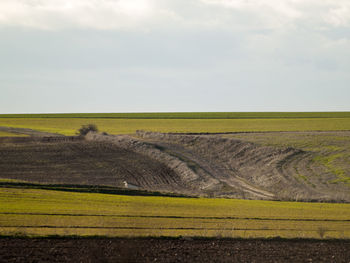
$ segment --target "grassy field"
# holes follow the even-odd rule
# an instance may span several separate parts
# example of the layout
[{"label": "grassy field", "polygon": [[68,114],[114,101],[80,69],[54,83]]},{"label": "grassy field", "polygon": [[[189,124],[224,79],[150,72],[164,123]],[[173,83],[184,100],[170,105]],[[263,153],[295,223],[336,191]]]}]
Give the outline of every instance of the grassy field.
[{"label": "grassy field", "polygon": [[175,112],[171,113],[167,112],[159,113],[76,113],[54,114],[0,114],[0,118],[95,118],[93,119],[102,118],[129,119],[258,119],[281,118],[350,118],[350,112]]},{"label": "grassy field", "polygon": [[201,133],[206,132],[210,133],[233,132],[258,131],[326,131],[331,130],[335,131],[342,130],[350,130],[350,118],[311,118],[283,119],[279,118],[275,119],[108,119],[98,118],[94,119],[84,118],[0,118],[0,126],[5,126],[19,128],[30,128],[36,130],[67,135],[74,135],[79,128],[84,124],[93,123],[97,125],[100,131],[104,131],[113,134],[124,134],[133,133],[137,130],[158,131],[156,132]]},{"label": "grassy field", "polygon": [[302,203],[290,202],[254,201],[244,200],[189,198],[154,197],[62,192],[34,189],[22,189],[0,188],[0,234],[5,235],[96,235],[119,236],[195,236],[218,237],[273,237],[277,236],[289,238],[296,237],[304,238],[308,237],[317,238],[350,238],[350,204]]}]

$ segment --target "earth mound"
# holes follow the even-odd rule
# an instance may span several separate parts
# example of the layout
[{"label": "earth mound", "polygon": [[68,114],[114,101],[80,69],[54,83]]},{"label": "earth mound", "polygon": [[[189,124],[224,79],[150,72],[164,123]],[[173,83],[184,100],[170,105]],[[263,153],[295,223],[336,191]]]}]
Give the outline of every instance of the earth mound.
[{"label": "earth mound", "polygon": [[39,183],[72,184],[125,187],[125,182],[130,186],[144,190],[210,197],[219,197],[248,199],[346,202],[350,201],[349,191],[346,185],[328,183],[326,167],[313,162],[314,153],[290,147],[281,148],[270,146],[264,146],[254,143],[231,138],[224,138],[217,135],[182,135],[145,132],[139,132],[135,135],[111,135],[90,133],[83,139],[79,137],[38,137],[14,138],[10,140],[3,140],[0,146],[0,178]]}]

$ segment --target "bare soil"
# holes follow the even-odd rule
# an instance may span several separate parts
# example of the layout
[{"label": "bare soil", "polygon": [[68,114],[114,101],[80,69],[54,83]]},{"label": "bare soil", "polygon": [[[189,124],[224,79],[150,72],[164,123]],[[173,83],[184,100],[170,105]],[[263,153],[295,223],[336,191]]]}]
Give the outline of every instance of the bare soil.
[{"label": "bare soil", "polygon": [[180,135],[143,132],[138,132],[136,137],[123,135],[117,136],[104,136],[96,134],[90,134],[87,139],[93,141],[108,142],[144,155],[163,163],[178,174],[184,184],[191,189],[192,193],[207,196],[252,199],[277,200],[320,201],[346,202],[350,201],[350,193],[348,185],[343,183],[331,184],[331,181],[337,179],[337,175],[333,174],[322,164],[314,162],[315,153],[291,147],[285,147],[265,146],[250,142],[231,138],[223,138],[219,136],[201,135]]},{"label": "bare soil", "polygon": [[148,239],[99,238],[95,239],[91,238],[85,239],[62,238],[58,239],[47,238],[43,239],[13,238],[1,238],[0,243],[0,262],[203,262],[275,262],[350,262],[350,241],[288,240],[210,240],[158,239],[146,238]]},{"label": "bare soil", "polygon": [[181,181],[178,175],[165,165],[149,157],[133,152],[129,150],[120,148],[115,145],[104,142],[80,141],[47,141],[44,137],[42,141],[38,141],[15,143],[0,143],[0,178],[12,179],[30,182],[43,183],[67,184],[100,185],[122,187],[124,179],[137,185],[142,185],[143,189],[150,190],[186,191],[186,187]]},{"label": "bare soil", "polygon": [[[40,183],[73,184],[123,187],[123,180],[135,185],[143,190],[168,192],[189,195],[251,199],[344,202],[350,202],[349,186],[346,182],[330,183],[339,178],[329,168],[314,160],[317,155],[314,151],[304,150],[297,147],[280,147],[265,145],[234,138],[224,138],[218,135],[183,135],[139,132],[135,135],[106,135],[90,133],[83,139],[79,137],[66,137],[42,136],[22,138],[0,138],[0,178]],[[344,164],[341,171],[346,171],[348,164]],[[276,138],[281,139],[283,135],[275,134]]]}]

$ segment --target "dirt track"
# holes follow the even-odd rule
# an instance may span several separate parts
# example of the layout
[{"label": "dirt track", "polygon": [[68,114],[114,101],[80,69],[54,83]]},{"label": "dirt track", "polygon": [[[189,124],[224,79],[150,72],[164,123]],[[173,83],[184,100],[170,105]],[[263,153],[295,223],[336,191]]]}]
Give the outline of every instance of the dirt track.
[{"label": "dirt track", "polygon": [[278,240],[189,240],[141,239],[62,239],[21,239],[15,238],[11,239],[3,238],[0,242],[0,262],[203,262],[274,262],[342,262],[346,263],[350,262],[350,241],[316,241],[298,240],[294,241]]}]

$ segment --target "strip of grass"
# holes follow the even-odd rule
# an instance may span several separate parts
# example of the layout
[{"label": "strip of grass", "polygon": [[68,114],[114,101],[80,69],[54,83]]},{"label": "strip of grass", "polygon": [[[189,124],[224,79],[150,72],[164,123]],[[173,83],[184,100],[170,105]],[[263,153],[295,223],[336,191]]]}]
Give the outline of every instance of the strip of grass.
[{"label": "strip of grass", "polygon": [[82,125],[90,123],[96,124],[100,131],[104,131],[113,134],[128,134],[135,133],[136,130],[143,130],[161,132],[188,133],[214,133],[237,132],[277,131],[327,131],[350,130],[350,118],[335,118],[329,119],[325,118],[299,119],[94,119],[72,118],[2,118],[0,121],[0,126],[5,126],[19,128],[28,128],[45,132],[56,133],[67,135],[74,135]]},{"label": "strip of grass", "polygon": [[134,190],[122,188],[108,186],[90,185],[83,185],[61,184],[48,184],[30,183],[22,181],[17,180],[5,179],[0,179],[0,188],[6,188],[29,189],[37,189],[50,190],[70,192],[95,193],[114,194],[124,195],[143,196],[161,196],[176,197],[180,197],[197,198],[195,197],[189,196],[173,193],[166,193],[153,191],[139,190]]},{"label": "strip of grass", "polygon": [[303,203],[221,199],[156,197],[115,195],[104,194],[60,192],[35,189],[24,189],[0,188],[0,234],[7,235],[16,235],[20,234],[31,235],[83,235],[132,236],[163,236],[244,237],[271,237],[278,236],[290,238],[296,237],[311,238],[325,237],[330,238],[350,238],[350,204]]},{"label": "strip of grass", "polygon": [[350,112],[155,112],[153,113],[81,113],[47,114],[0,114],[0,118],[111,118],[134,119],[257,119],[261,118],[265,119],[270,118],[350,118]]}]

